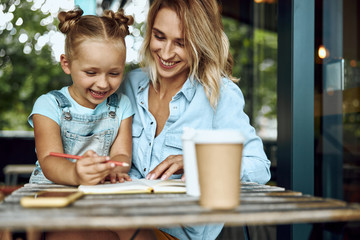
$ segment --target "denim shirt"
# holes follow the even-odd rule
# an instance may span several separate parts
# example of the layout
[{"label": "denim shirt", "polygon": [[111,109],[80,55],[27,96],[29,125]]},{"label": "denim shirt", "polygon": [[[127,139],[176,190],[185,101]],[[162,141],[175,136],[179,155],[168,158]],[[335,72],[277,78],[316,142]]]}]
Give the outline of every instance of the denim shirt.
[{"label": "denim shirt", "polygon": [[[150,81],[146,73],[139,68],[130,72],[122,84],[120,91],[128,96],[135,112],[132,128],[133,140],[133,157],[131,169],[129,173],[132,178],[143,178],[153,169],[170,155],[182,154],[182,144],[181,137],[184,127],[190,127],[196,129],[237,129],[241,131],[245,139],[243,153],[241,176],[241,181],[249,181],[264,184],[270,179],[270,162],[264,153],[262,141],[256,134],[255,130],[249,123],[249,119],[243,110],[245,102],[241,91],[238,86],[228,79],[223,77],[218,104],[215,111],[211,106],[202,85],[196,81],[187,80],[181,89],[172,99],[169,105],[170,115],[161,133],[155,137],[156,129],[156,123],[155,119],[149,110],[148,101],[149,83]],[[221,230],[222,225],[208,225],[204,226],[185,227],[185,229],[191,237],[191,239],[215,239]],[[160,229],[180,239],[184,239],[185,236],[182,228],[173,228],[169,229]],[[180,178],[182,175],[173,175],[172,178]]]}]

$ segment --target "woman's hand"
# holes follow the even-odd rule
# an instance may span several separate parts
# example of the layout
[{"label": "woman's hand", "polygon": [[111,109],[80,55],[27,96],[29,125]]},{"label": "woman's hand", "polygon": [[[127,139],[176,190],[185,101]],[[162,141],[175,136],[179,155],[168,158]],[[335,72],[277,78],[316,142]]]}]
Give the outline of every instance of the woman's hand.
[{"label": "woman's hand", "polygon": [[[149,173],[145,178],[149,180],[158,179],[160,176],[163,181],[167,179],[174,174],[180,174],[184,172],[183,155],[170,155],[162,162],[150,172]],[[185,176],[183,175],[181,179],[184,181],[185,180]]]},{"label": "woman's hand", "polygon": [[75,170],[79,185],[80,184],[93,185],[97,184],[103,180],[106,176],[110,174],[115,167],[116,167],[114,163],[106,163],[110,158],[106,156],[98,156],[94,151],[90,150],[85,152],[81,159],[77,160],[75,166]]}]

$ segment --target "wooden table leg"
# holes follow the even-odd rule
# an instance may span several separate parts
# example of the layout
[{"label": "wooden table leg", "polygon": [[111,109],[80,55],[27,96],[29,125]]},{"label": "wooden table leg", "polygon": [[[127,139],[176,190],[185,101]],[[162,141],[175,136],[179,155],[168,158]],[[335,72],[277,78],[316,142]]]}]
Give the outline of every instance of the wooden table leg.
[{"label": "wooden table leg", "polygon": [[42,232],[38,230],[34,229],[28,229],[26,233],[27,239],[28,240],[41,240],[41,238]]},{"label": "wooden table leg", "polygon": [[0,231],[0,240],[12,240],[11,232],[7,230],[3,230],[5,231]]}]

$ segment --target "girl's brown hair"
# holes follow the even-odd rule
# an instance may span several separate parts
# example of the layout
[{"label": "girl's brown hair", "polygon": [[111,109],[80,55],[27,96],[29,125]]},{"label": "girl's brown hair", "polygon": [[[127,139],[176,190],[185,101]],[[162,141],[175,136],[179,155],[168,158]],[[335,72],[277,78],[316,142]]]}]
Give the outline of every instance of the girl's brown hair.
[{"label": "girl's brown hair", "polygon": [[112,41],[125,49],[125,42],[124,40],[125,36],[129,34],[128,26],[133,24],[134,20],[132,16],[126,16],[121,8],[117,13],[110,10],[105,10],[103,16],[86,15],[82,17],[83,11],[79,8],[77,9],[65,12],[63,11],[58,14],[59,24],[59,30],[66,35],[65,46],[65,53],[70,63],[72,59],[74,59],[77,46],[86,39],[92,39]]},{"label": "girl's brown hair", "polygon": [[154,0],[149,11],[147,21],[147,28],[140,55],[141,59],[141,65],[147,68],[152,83],[156,87],[158,81],[156,71],[156,66],[150,50],[150,43],[154,22],[157,14],[161,8],[168,8],[175,11],[181,22],[185,41],[185,45],[190,57],[190,70],[189,77],[198,81],[202,84],[212,107],[216,108],[217,102],[219,98],[222,77],[226,77],[235,82],[239,80],[232,76],[233,61],[229,50],[229,42],[227,37],[223,30],[220,6],[216,0]]}]

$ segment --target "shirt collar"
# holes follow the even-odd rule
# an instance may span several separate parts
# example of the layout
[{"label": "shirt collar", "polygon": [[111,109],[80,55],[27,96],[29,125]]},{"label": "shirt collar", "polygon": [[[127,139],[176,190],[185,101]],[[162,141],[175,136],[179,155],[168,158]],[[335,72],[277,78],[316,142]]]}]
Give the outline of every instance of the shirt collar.
[{"label": "shirt collar", "polygon": [[[188,78],[185,82],[181,89],[175,96],[175,97],[181,93],[182,93],[189,102],[191,101],[195,94],[197,85],[200,84],[196,80]],[[138,93],[139,93],[145,90],[148,86],[150,82],[150,80],[149,78],[145,78],[141,80],[138,85]]]},{"label": "shirt collar", "polygon": [[197,85],[200,84],[196,80],[188,78],[185,82],[178,94],[181,93],[182,93],[189,102],[191,101],[195,94]]},{"label": "shirt collar", "polygon": [[143,91],[148,87],[150,81],[149,78],[145,77],[147,78],[142,79],[139,83],[138,85],[138,89],[137,92],[139,93]]}]

